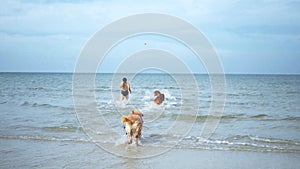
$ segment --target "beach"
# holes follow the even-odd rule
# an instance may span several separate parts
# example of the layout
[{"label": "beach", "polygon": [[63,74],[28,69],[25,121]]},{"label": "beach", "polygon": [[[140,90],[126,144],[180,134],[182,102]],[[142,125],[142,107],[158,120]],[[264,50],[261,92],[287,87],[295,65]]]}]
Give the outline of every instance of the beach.
[{"label": "beach", "polygon": [[299,167],[300,163],[300,154],[288,153],[280,153],[233,151],[202,150],[196,149],[173,149],[161,155],[149,158],[141,159],[135,159],[119,157],[102,150],[101,148],[93,144],[71,143],[67,141],[55,141],[33,140],[7,139],[1,139],[1,168],[121,168],[144,168],[148,169],[155,168],[172,168],[176,169],[187,168],[204,168],[208,169],[221,168],[239,168],[250,169],[257,168],[270,169],[274,168],[287,169],[294,169]]},{"label": "beach", "polygon": [[[197,86],[187,83],[185,75],[150,74],[118,75],[117,82],[121,81],[119,76],[133,77],[128,79],[133,91],[126,105],[120,103],[120,87],[112,84],[112,80],[116,75],[110,74],[83,75],[83,77],[95,75],[94,88],[86,88],[87,81],[83,78],[79,85],[80,92],[74,93],[73,74],[65,73],[0,73],[1,88],[0,107],[1,112],[0,133],[0,168],[210,168],[298,168],[300,159],[299,92],[300,76],[296,75],[226,75],[226,99],[222,116],[214,116],[209,113],[212,100],[209,75],[194,75]],[[141,140],[138,146],[127,144],[127,137],[120,119],[121,115],[128,115],[132,109],[140,109],[144,115],[144,123]],[[208,118],[219,123],[208,138],[202,138],[203,128],[207,122]],[[163,104],[158,106],[153,104],[153,93],[156,89],[164,93],[166,98]],[[185,86],[180,86],[180,81],[184,82]]]}]

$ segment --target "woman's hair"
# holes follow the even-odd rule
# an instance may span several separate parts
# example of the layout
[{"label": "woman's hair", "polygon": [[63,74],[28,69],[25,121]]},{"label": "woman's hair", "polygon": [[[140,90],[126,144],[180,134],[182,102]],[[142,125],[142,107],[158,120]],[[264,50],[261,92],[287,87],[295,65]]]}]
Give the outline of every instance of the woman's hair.
[{"label": "woman's hair", "polygon": [[122,80],[123,80],[123,84],[122,85],[124,89],[126,86],[127,80],[128,79],[124,77]]}]

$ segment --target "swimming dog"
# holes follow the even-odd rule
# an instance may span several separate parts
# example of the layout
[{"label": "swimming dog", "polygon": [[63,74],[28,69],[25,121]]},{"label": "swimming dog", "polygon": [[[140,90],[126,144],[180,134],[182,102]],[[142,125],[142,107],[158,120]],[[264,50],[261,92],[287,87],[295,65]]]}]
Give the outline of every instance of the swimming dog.
[{"label": "swimming dog", "polygon": [[126,133],[128,137],[128,143],[131,144],[132,142],[132,136],[135,135],[135,142],[137,146],[138,144],[138,140],[141,136],[141,132],[143,125],[143,120],[142,118],[143,114],[138,110],[132,110],[134,111],[130,112],[128,116],[123,116],[122,115],[121,120],[125,125],[125,127]]},{"label": "swimming dog", "polygon": [[160,91],[156,90],[155,92],[154,90],[154,95],[155,97],[154,102],[158,105],[159,105],[163,102],[165,97],[164,94],[160,93]]}]

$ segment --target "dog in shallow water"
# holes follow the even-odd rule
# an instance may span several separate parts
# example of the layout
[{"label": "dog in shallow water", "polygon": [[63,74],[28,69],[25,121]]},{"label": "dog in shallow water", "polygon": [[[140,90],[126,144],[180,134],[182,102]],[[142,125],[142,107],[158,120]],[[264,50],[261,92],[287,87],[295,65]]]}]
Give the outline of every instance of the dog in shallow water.
[{"label": "dog in shallow water", "polygon": [[141,136],[141,132],[143,125],[143,120],[142,118],[143,114],[138,110],[132,110],[134,111],[130,112],[128,116],[123,116],[122,115],[121,120],[125,125],[125,127],[126,133],[128,137],[128,143],[131,144],[132,142],[132,138],[134,134],[135,137],[135,141],[136,145],[138,144],[138,140]]},{"label": "dog in shallow water", "polygon": [[163,95],[160,91],[156,90],[155,92],[154,90],[154,97],[155,95],[154,104],[155,102],[158,106],[159,105],[163,102],[165,98],[164,93]]}]

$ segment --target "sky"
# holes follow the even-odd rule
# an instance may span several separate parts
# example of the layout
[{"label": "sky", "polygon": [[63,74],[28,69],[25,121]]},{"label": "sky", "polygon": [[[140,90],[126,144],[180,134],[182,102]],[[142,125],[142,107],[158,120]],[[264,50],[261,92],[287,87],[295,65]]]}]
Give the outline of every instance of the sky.
[{"label": "sky", "polygon": [[[0,7],[0,72],[74,72],[75,66],[80,53],[91,37],[98,31],[117,20],[130,15],[146,13],[160,13],[175,16],[191,24],[204,34],[217,53],[225,73],[262,74],[300,74],[300,0],[230,0],[226,1],[208,0],[182,0],[174,2],[169,0],[163,1],[154,0],[150,1],[133,1],[60,0],[1,0]],[[137,48],[138,44],[147,44],[147,48],[158,48],[176,54],[195,72],[205,73],[205,69],[202,64],[185,58],[193,54],[180,43],[175,40],[155,35],[144,35],[144,36],[128,38],[111,50],[100,64],[99,71],[108,72],[114,72],[121,60],[146,47],[142,45]]]}]

